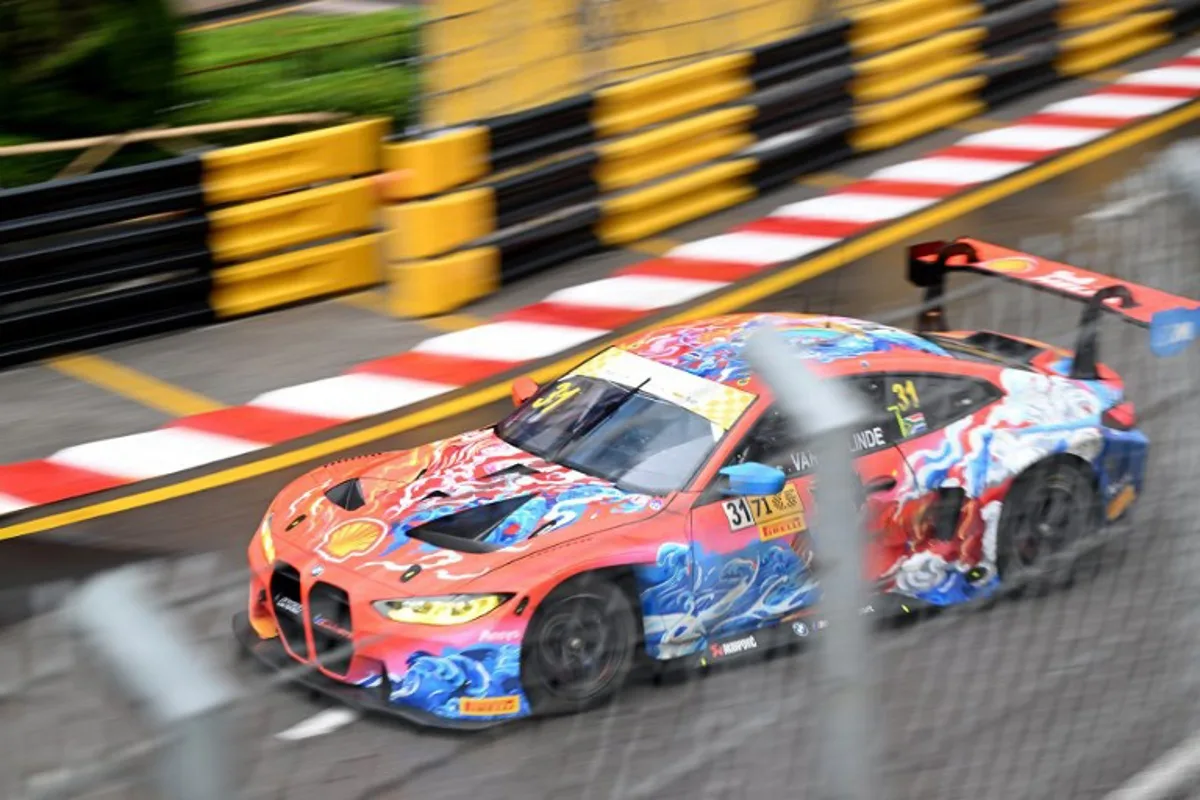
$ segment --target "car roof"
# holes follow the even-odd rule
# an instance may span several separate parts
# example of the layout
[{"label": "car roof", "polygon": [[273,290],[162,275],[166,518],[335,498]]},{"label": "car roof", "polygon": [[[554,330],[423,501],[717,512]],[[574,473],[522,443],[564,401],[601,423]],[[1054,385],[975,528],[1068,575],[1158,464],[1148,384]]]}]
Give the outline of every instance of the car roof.
[{"label": "car roof", "polygon": [[841,373],[849,360],[883,354],[907,355],[937,360],[953,358],[947,351],[933,342],[903,329],[847,317],[793,313],[745,313],[700,319],[658,328],[617,344],[624,350],[699,377],[729,385],[744,385],[751,376],[751,369],[742,352],[748,336],[759,327],[772,325],[793,348],[819,372],[832,374]]}]

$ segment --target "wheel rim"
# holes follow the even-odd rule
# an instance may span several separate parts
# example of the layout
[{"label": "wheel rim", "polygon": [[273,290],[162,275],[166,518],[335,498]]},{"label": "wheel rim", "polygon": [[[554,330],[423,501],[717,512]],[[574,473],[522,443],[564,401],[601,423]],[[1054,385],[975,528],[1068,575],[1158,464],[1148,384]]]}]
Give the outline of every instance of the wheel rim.
[{"label": "wheel rim", "polygon": [[541,624],[538,639],[534,644],[534,656],[537,662],[537,670],[547,690],[561,698],[571,700],[585,700],[603,690],[616,677],[629,645],[612,627],[612,620],[602,599],[590,596],[578,596],[563,600],[550,611]]},{"label": "wheel rim", "polygon": [[1061,552],[1071,541],[1079,519],[1080,508],[1075,496],[1073,482],[1062,479],[1050,479],[1039,484],[1025,501],[1024,519],[1014,543],[1017,558],[1025,566],[1030,566],[1046,555]]}]

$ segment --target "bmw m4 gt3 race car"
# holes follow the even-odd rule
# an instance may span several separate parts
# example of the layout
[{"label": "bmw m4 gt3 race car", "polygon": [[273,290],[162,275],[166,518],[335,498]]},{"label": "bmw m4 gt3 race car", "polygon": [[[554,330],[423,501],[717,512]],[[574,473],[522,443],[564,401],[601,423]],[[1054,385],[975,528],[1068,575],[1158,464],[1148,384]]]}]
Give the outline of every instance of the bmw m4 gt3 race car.
[{"label": "bmw m4 gt3 race car", "polygon": [[[908,275],[932,303],[913,332],[848,318],[783,313],[730,315],[659,328],[613,345],[543,387],[521,378],[513,386],[514,412],[496,425],[407,450],[340,461],[298,478],[271,503],[248,549],[251,577],[248,609],[233,621],[243,647],[276,669],[302,664],[299,680],[354,705],[440,726],[471,728],[542,713],[578,710],[604,700],[620,687],[637,659],[713,662],[765,648],[779,636],[805,637],[819,627],[821,535],[814,499],[815,460],[805,441],[798,440],[742,356],[742,345],[755,326],[773,325],[811,368],[862,393],[874,417],[849,437],[871,534],[867,559],[879,604],[947,606],[990,594],[1015,572],[1037,565],[1102,524],[1127,515],[1141,489],[1148,444],[1117,374],[1097,361],[1095,323],[1103,309],[1150,329],[1152,350],[1169,355],[1194,338],[1198,303],[974,240],[911,247]],[[1075,352],[1000,333],[946,331],[938,301],[948,272],[958,270],[999,277],[1087,301]]]}]

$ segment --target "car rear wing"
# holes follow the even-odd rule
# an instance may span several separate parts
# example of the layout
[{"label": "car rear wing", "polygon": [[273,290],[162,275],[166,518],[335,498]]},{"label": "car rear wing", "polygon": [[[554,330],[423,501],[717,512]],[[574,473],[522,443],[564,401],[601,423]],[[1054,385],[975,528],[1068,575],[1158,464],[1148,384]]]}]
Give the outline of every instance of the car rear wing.
[{"label": "car rear wing", "polygon": [[1200,302],[1104,275],[969,238],[960,238],[952,242],[931,241],[909,247],[908,277],[910,282],[925,289],[925,302],[917,321],[917,331],[924,332],[948,330],[942,305],[947,274],[953,271],[973,273],[1000,278],[1084,302],[1070,377],[1088,381],[1097,377],[1097,328],[1101,310],[1113,313],[1127,321],[1150,330],[1150,348],[1155,355],[1165,357],[1179,354],[1195,339],[1200,328]]}]

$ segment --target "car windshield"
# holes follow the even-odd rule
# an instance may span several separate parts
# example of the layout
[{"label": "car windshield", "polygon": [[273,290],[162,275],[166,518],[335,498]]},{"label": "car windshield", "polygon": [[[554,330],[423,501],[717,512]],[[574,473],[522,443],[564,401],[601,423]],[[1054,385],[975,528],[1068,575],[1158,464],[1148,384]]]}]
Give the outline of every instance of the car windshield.
[{"label": "car windshield", "polygon": [[653,376],[629,384],[608,378],[572,374],[549,385],[497,426],[496,434],[511,445],[580,472],[610,481],[625,490],[658,495],[681,489],[712,453],[726,430],[696,413],[654,394]]}]

